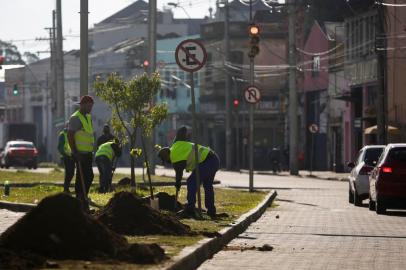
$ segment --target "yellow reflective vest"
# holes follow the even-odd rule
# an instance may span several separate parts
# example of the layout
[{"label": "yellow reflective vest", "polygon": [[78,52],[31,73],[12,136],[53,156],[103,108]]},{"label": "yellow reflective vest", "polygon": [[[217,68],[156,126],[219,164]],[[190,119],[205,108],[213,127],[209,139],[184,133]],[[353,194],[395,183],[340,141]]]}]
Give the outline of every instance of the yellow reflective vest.
[{"label": "yellow reflective vest", "polygon": [[[186,171],[192,171],[195,169],[196,165],[194,147],[194,143],[189,142],[185,141],[177,141],[171,146],[170,151],[170,157],[171,163],[175,163],[181,161],[186,161]],[[207,157],[210,151],[211,151],[210,148],[199,145],[198,146],[198,156],[199,164],[203,162]]]},{"label": "yellow reflective vest", "polygon": [[112,162],[115,156],[114,151],[112,147],[112,144],[115,142],[107,142],[99,146],[98,150],[97,150],[95,155],[96,157],[101,156],[106,156]]},{"label": "yellow reflective vest", "polygon": [[93,151],[94,143],[93,129],[91,116],[90,114],[86,114],[86,119],[81,112],[79,110],[72,114],[72,116],[77,116],[82,124],[82,129],[78,131],[75,132],[74,137],[75,142],[77,151],[79,152],[83,152],[87,153]]},{"label": "yellow reflective vest", "polygon": [[71,156],[71,150],[68,140],[67,136],[67,132],[66,130],[62,130],[59,134],[59,135],[63,135],[64,137],[64,154],[67,156]]}]

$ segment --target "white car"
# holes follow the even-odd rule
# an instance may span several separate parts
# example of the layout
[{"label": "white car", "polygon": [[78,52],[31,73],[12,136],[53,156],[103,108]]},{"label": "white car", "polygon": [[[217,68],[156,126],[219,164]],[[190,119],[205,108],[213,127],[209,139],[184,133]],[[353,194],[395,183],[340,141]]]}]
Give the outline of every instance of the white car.
[{"label": "white car", "polygon": [[384,145],[369,145],[363,147],[359,152],[357,158],[355,162],[351,162],[347,165],[351,170],[349,177],[349,203],[354,203],[355,206],[362,206],[362,200],[369,198],[369,173],[372,171],[385,147]]}]

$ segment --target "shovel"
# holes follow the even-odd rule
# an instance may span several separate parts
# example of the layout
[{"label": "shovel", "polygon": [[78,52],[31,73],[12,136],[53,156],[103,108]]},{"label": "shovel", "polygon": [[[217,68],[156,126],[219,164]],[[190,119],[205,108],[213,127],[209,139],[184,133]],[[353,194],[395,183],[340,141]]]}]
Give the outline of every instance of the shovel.
[{"label": "shovel", "polygon": [[81,161],[77,161],[78,169],[79,169],[79,173],[82,190],[82,191],[84,202],[87,202],[89,205],[89,201],[87,196],[86,191],[84,180],[84,177],[81,163],[79,162]]},{"label": "shovel", "polygon": [[174,212],[178,211],[177,210],[177,204],[179,191],[176,187],[176,192],[174,206]]},{"label": "shovel", "polygon": [[114,174],[117,166],[118,159],[117,157],[115,158],[114,167],[112,169],[111,179],[111,183],[110,188],[111,190],[115,190],[112,188],[113,184],[112,183]]}]

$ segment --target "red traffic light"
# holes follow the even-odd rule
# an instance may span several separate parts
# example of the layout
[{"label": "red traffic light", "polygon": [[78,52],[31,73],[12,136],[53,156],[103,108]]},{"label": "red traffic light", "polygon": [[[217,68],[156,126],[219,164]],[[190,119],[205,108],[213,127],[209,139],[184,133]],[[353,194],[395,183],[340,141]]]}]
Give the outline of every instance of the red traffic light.
[{"label": "red traffic light", "polygon": [[144,60],[143,65],[143,67],[148,67],[149,65],[149,61],[148,60]]},{"label": "red traffic light", "polygon": [[239,104],[239,100],[238,99],[234,99],[233,102],[234,107],[238,107]]},{"label": "red traffic light", "polygon": [[260,32],[260,30],[259,26],[255,24],[251,24],[249,27],[249,35],[252,36],[258,36]]}]

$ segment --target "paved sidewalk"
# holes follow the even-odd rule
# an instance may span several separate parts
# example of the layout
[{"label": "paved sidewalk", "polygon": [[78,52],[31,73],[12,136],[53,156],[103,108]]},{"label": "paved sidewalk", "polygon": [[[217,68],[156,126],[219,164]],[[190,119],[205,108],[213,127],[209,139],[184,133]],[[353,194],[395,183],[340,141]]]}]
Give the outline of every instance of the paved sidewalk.
[{"label": "paved sidewalk", "polygon": [[[348,183],[336,181],[323,181],[305,178],[286,177],[284,182],[275,178],[275,184],[270,178],[269,185],[278,185],[278,196],[276,202],[279,206],[267,212],[255,223],[250,226],[247,231],[231,242],[228,249],[221,251],[199,268],[204,270],[231,269],[338,269],[405,269],[406,261],[406,212],[394,212],[390,215],[377,215],[366,207],[356,207],[348,203]],[[252,246],[260,247],[265,244],[272,245],[273,251],[239,250],[239,248]]]},{"label": "paved sidewalk", "polygon": [[13,212],[8,210],[2,209],[0,209],[0,234],[4,232],[7,228],[14,224],[17,220],[21,218],[25,213],[17,212]]}]

